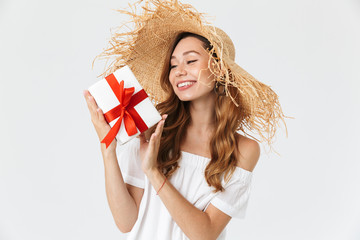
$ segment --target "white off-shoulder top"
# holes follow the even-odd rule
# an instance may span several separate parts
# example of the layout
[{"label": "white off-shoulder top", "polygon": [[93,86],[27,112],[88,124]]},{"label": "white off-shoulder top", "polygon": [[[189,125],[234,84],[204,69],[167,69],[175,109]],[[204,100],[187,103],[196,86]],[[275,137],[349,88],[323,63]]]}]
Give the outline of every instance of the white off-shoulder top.
[{"label": "white off-shoulder top", "polygon": [[[209,187],[204,176],[204,171],[210,159],[197,155],[182,151],[182,156],[179,162],[179,167],[175,172],[168,180],[187,200],[200,210],[205,211],[210,203],[217,208],[231,217],[240,218],[244,218],[248,202],[251,186],[252,172],[237,167],[231,179],[226,184],[223,178],[222,183],[225,190],[222,192],[212,193],[213,187]],[[141,160],[139,154],[140,140],[137,137],[120,147],[118,156],[120,168],[125,182],[131,185],[144,189],[144,194],[140,206],[138,218],[130,233],[127,234],[127,240],[147,240],[151,239],[162,240],[187,240],[189,239],[183,232],[173,219],[159,197],[144,173],[141,168]],[[226,227],[217,239],[222,240],[226,238]]]}]

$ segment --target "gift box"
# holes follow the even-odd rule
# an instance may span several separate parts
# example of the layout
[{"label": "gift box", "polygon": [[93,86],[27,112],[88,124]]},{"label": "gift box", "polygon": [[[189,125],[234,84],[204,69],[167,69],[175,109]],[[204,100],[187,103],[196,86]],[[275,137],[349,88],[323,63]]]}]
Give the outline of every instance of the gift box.
[{"label": "gift box", "polygon": [[91,86],[88,90],[94,98],[99,108],[101,108],[107,121],[111,127],[111,129],[105,138],[101,142],[105,143],[107,148],[115,137],[119,144],[123,144],[153,126],[161,120],[161,116],[154,106],[128,66],[124,66],[108,76]]}]

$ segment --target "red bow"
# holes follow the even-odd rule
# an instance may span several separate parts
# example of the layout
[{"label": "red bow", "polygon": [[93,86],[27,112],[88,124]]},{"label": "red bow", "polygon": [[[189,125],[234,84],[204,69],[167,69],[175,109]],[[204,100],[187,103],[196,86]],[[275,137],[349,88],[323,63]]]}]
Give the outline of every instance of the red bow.
[{"label": "red bow", "polygon": [[124,89],[124,81],[122,80],[119,85],[117,80],[113,74],[111,74],[105,78],[120,103],[119,105],[110,110],[104,114],[106,120],[109,123],[117,118],[119,118],[110,130],[109,132],[101,142],[106,144],[106,148],[108,147],[116,136],[120,129],[122,119],[124,119],[125,129],[128,135],[131,136],[137,133],[137,128],[142,132],[147,131],[148,127],[134,108],[136,105],[148,97],[146,93],[143,89],[137,93],[133,95],[135,88],[133,87]]}]

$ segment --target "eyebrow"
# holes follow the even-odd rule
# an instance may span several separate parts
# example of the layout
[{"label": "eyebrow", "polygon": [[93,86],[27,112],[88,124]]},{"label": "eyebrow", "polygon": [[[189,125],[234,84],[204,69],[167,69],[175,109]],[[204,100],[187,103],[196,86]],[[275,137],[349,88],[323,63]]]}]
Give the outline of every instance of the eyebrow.
[{"label": "eyebrow", "polygon": [[[191,53],[195,53],[199,55],[202,55],[200,53],[194,50],[191,50],[184,52],[183,55],[184,56]],[[177,58],[175,56],[171,56],[171,59]]]}]

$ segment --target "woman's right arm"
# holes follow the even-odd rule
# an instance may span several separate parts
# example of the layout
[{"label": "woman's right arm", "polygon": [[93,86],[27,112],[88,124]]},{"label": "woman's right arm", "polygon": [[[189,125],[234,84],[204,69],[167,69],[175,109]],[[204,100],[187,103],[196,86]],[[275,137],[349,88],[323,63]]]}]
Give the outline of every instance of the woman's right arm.
[{"label": "woman's right arm", "polygon": [[104,162],[105,178],[105,185],[107,198],[109,206],[116,224],[120,231],[124,233],[131,231],[137,219],[140,204],[144,190],[140,188],[124,183],[123,177],[120,170],[115,152],[107,153],[103,151],[102,152]]},{"label": "woman's right arm", "polygon": [[[104,143],[101,143],[101,150],[104,163],[105,177],[105,185],[107,198],[109,206],[116,224],[120,231],[124,233],[129,232],[132,228],[137,220],[139,207],[144,190],[142,189],[125,183],[118,164],[116,153],[116,140],[115,140],[106,148]],[[94,99],[89,92],[85,89],[84,94],[90,113],[92,122],[100,140],[104,138],[111,128],[106,121],[101,110],[97,105]]]}]

